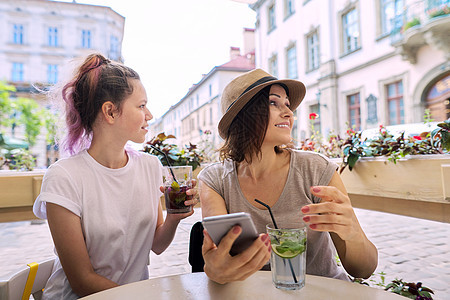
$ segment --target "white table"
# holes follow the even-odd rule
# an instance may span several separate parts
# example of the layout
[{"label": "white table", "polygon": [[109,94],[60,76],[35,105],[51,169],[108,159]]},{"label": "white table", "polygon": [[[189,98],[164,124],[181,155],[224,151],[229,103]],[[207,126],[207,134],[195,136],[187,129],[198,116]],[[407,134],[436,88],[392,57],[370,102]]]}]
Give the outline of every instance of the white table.
[{"label": "white table", "polygon": [[267,271],[259,271],[244,281],[238,282],[234,282],[223,285],[218,284],[208,279],[205,273],[195,273],[155,278],[121,286],[107,290],[82,298],[83,300],[140,299],[234,299],[274,299],[278,300],[295,299],[321,299],[346,300],[351,299],[378,300],[393,299],[402,300],[406,298],[395,294],[355,283],[347,282],[340,280],[316,276],[307,275],[305,287],[300,290],[292,291],[286,291],[275,288],[272,283],[271,272]]}]

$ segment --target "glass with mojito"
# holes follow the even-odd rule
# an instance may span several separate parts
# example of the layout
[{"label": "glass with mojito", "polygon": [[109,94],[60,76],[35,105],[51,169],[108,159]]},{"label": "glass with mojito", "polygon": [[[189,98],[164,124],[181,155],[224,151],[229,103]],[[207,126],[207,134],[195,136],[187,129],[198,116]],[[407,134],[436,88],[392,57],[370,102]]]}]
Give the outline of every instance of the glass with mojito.
[{"label": "glass with mojito", "polygon": [[192,181],[192,166],[176,166],[174,167],[166,167],[166,171],[163,177],[165,202],[167,213],[171,214],[176,213],[186,213],[192,211],[192,206],[186,206],[184,202],[192,199],[192,196],[186,194],[186,191],[192,187],[191,183]]},{"label": "glass with mojito", "polygon": [[304,226],[297,228],[284,228],[276,229],[270,224],[266,226],[266,227],[271,243],[272,250],[270,262],[273,282],[276,288],[291,290],[301,289],[305,284],[306,262],[306,227]]}]

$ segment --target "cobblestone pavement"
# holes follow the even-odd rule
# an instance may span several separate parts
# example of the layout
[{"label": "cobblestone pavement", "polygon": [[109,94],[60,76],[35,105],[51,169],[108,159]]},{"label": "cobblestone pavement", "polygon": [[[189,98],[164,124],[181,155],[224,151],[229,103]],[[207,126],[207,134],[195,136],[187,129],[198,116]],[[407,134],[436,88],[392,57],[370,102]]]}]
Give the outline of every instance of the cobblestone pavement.
[{"label": "cobblestone pavement", "polygon": [[[377,247],[379,251],[379,262],[376,273],[382,272],[386,273],[386,283],[397,277],[410,282],[422,281],[425,286],[429,287],[435,291],[435,299],[450,299],[450,224],[360,209],[355,209],[357,216],[366,234]],[[46,221],[27,221],[25,222],[0,223],[0,280],[6,279],[29,262],[36,261],[41,261],[54,256],[51,237]],[[180,223],[173,242],[166,251],[158,256],[151,252],[150,259],[150,277],[155,277],[189,273],[191,269],[187,259],[190,228],[197,221],[201,219],[201,209],[196,208],[193,216],[184,220]],[[375,275],[372,279],[371,285],[381,281],[380,276]]]}]

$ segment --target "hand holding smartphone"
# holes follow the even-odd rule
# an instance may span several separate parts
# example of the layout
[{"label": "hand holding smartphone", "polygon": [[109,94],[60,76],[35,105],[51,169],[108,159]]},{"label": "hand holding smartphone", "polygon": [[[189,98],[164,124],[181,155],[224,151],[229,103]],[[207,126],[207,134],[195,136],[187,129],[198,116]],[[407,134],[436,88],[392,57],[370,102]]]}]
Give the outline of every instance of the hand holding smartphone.
[{"label": "hand holding smartphone", "polygon": [[254,241],[258,236],[255,226],[251,218],[250,214],[242,212],[238,213],[235,213],[217,216],[205,217],[202,222],[203,226],[207,230],[213,241],[218,246],[221,240],[229,231],[233,226],[238,225],[242,228],[242,232],[235,241],[229,253],[233,256],[243,251],[249,247]]}]

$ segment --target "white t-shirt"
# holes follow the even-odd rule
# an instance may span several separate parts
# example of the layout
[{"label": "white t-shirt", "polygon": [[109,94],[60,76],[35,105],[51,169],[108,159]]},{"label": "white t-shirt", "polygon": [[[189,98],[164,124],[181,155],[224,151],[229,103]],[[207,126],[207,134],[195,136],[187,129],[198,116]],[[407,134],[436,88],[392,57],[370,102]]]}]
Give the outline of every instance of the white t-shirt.
[{"label": "white t-shirt", "polygon": [[[46,219],[46,202],[55,203],[67,209],[80,217],[87,248],[91,263],[96,273],[109,279],[121,285],[132,282],[147,279],[149,275],[147,266],[154,236],[157,221],[159,200],[161,195],[159,188],[162,184],[162,165],[156,157],[148,154],[127,149],[128,159],[127,165],[118,169],[111,169],[103,166],[93,159],[85,150],[74,156],[60,160],[51,166],[45,174],[42,185],[41,192],[34,205],[33,210],[37,217]],[[43,299],[78,299],[77,295],[73,292],[60,263],[57,259],[51,276],[45,287]]]}]

